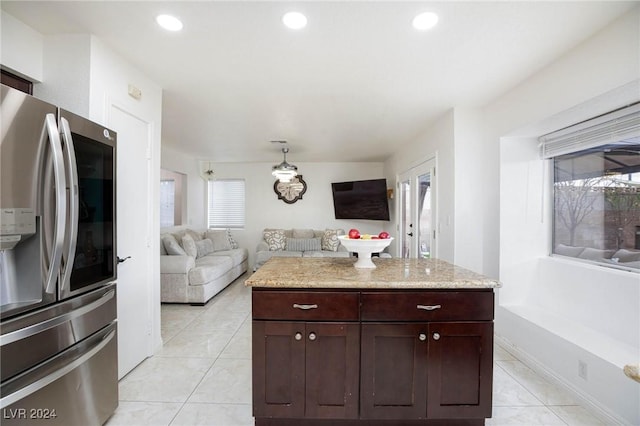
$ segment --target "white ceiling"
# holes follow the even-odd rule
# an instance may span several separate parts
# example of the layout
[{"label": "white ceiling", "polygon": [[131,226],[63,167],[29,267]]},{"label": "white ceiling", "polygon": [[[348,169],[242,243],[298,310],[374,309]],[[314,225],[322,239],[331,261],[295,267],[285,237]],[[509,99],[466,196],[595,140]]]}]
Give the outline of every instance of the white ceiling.
[{"label": "white ceiling", "polygon": [[[222,162],[251,161],[281,161],[280,149],[269,140],[287,140],[291,150],[287,158],[291,163],[314,161],[381,161],[425,130],[431,123],[452,107],[471,107],[484,105],[556,59],[638,3],[606,1],[468,2],[327,2],[97,1],[66,2],[2,0],[0,8],[44,34],[91,32],[164,89],[162,143],[199,158]],[[441,19],[432,31],[416,32],[410,24],[414,16],[422,11],[435,11]],[[283,27],[280,17],[290,9],[302,12],[308,17],[308,27],[298,32]],[[185,28],[179,33],[169,33],[156,26],[154,19],[158,13],[172,13],[182,20]]]}]

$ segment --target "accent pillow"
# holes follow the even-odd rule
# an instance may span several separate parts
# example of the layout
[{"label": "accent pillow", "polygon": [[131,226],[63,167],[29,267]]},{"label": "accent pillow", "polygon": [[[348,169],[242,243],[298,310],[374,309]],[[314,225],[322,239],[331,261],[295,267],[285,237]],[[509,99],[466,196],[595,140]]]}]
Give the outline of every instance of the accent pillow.
[{"label": "accent pillow", "polygon": [[209,239],[204,239],[199,241],[195,241],[195,243],[197,250],[197,258],[200,258],[214,252],[214,247],[213,242]]},{"label": "accent pillow", "polygon": [[326,229],[322,238],[321,239],[321,249],[328,251],[337,251],[340,243],[337,237],[338,235],[338,230],[332,229]]},{"label": "accent pillow", "polygon": [[615,250],[597,249],[587,247],[577,257],[579,258],[596,261],[601,261],[604,259],[610,259],[615,252]]},{"label": "accent pillow", "polygon": [[558,245],[554,251],[554,253],[560,255],[573,257],[577,257],[584,251],[584,247],[576,246],[570,246],[562,244],[558,244]]},{"label": "accent pillow", "polygon": [[612,258],[617,258],[619,263],[620,262],[624,263],[629,262],[640,261],[640,251],[636,251],[624,249],[620,249],[615,252]]},{"label": "accent pillow", "polygon": [[233,237],[229,228],[227,228],[226,233],[227,231],[227,236],[232,249],[236,249],[239,248],[239,244],[237,242]]},{"label": "accent pillow", "polygon": [[281,251],[285,249],[286,245],[286,238],[283,230],[269,230],[263,232],[263,236],[268,245],[270,251]]},{"label": "accent pillow", "polygon": [[186,253],[177,241],[175,237],[171,234],[167,234],[162,237],[162,242],[165,249],[168,255],[186,255]]},{"label": "accent pillow", "polygon": [[286,238],[286,251],[321,251],[321,238]]},{"label": "accent pillow", "polygon": [[211,240],[213,244],[214,251],[219,251],[230,250],[232,247],[230,242],[228,238],[226,230],[210,230],[212,229],[206,231],[205,238]]},{"label": "accent pillow", "polygon": [[195,258],[197,257],[197,248],[194,240],[192,236],[188,234],[185,234],[182,238],[182,246],[187,255],[188,255]]},{"label": "accent pillow", "polygon": [[295,227],[292,231],[292,237],[298,239],[304,239],[313,238],[315,237],[314,232],[312,229],[295,229]]}]

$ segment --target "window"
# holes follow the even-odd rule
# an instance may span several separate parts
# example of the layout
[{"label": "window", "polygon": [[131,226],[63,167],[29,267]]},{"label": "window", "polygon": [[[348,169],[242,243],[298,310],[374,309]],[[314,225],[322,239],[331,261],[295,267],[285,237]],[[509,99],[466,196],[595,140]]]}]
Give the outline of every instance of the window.
[{"label": "window", "polygon": [[542,138],[543,155],[553,160],[553,183],[554,201],[553,224],[553,253],[585,260],[636,270],[640,270],[640,109],[631,107]]},{"label": "window", "polygon": [[175,180],[161,180],[160,191],[160,227],[167,227],[175,225]]},{"label": "window", "polygon": [[243,228],[245,224],[245,181],[242,179],[219,179],[208,181],[208,228]]}]

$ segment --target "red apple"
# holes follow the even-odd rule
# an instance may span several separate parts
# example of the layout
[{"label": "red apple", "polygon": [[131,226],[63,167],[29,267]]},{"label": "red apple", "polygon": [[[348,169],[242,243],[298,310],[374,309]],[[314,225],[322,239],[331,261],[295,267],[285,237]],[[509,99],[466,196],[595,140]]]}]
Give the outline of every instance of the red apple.
[{"label": "red apple", "polygon": [[390,236],[388,232],[384,231],[383,231],[379,233],[378,237],[381,239],[388,239]]},{"label": "red apple", "polygon": [[352,239],[360,239],[360,232],[356,229],[350,229],[348,233],[349,238]]}]

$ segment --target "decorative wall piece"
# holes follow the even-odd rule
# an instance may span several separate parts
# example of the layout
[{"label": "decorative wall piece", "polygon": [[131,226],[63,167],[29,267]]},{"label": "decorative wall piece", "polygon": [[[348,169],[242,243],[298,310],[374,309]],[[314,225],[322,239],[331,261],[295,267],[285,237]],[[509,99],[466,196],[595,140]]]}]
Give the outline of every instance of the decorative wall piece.
[{"label": "decorative wall piece", "polygon": [[278,199],[282,200],[288,204],[292,204],[301,199],[303,195],[307,189],[307,183],[303,180],[302,175],[297,175],[289,182],[283,182],[277,179],[274,183],[274,192],[278,195]]}]

